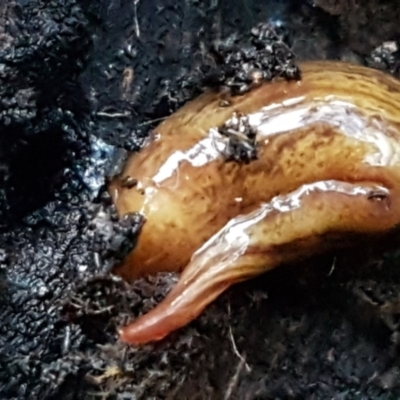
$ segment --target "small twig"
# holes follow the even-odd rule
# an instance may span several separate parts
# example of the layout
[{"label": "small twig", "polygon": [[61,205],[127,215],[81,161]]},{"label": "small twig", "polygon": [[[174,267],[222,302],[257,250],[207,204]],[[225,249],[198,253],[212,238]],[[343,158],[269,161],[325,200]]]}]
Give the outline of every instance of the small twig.
[{"label": "small twig", "polygon": [[335,256],[330,270],[328,274],[328,277],[331,276],[335,269],[336,265],[336,258]]},{"label": "small twig", "polygon": [[235,387],[237,386],[239,378],[239,376],[242,370],[245,363],[244,359],[241,359],[239,362],[237,367],[235,373],[230,380],[224,397],[224,400],[229,400]]},{"label": "small twig", "polygon": [[131,113],[128,111],[126,111],[121,113],[115,112],[117,113],[112,113],[100,111],[101,112],[97,112],[96,115],[104,117],[113,118],[126,118],[131,117]]},{"label": "small twig", "polygon": [[106,307],[98,309],[99,310],[89,311],[85,314],[90,315],[99,315],[105,313],[110,312],[116,307],[112,305],[107,307]]},{"label": "small twig", "polygon": [[140,0],[134,0],[134,17],[135,31],[138,38],[140,37],[140,31],[138,19],[137,12],[137,7],[139,3]]},{"label": "small twig", "polygon": [[161,117],[159,118],[154,119],[144,122],[140,123],[139,126],[144,126],[152,124],[152,123],[162,121],[166,119],[168,117]]},{"label": "small twig", "polygon": [[239,352],[236,345],[233,334],[231,326],[229,326],[229,333],[232,345],[234,352],[239,359],[242,360],[246,368],[247,373],[248,372],[251,372],[251,368],[247,363],[245,360],[245,359]]},{"label": "small twig", "polygon": [[79,308],[83,308],[88,303],[83,301],[77,297],[74,296],[69,299],[69,304],[74,307]]},{"label": "small twig", "polygon": [[[239,359],[242,360],[246,368],[246,370],[249,374],[251,372],[251,368],[247,363],[245,359],[239,352],[234,338],[232,328],[230,324],[229,327],[229,334],[233,349],[234,352]],[[228,305],[228,312],[230,316],[231,314],[230,302]]]}]

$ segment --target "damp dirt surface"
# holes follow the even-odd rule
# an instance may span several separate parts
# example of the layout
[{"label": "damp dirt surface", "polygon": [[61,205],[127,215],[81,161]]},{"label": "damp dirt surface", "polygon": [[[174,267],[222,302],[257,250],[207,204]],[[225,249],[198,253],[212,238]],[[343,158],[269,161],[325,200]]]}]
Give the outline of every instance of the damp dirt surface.
[{"label": "damp dirt surface", "polygon": [[130,286],[108,272],[133,246],[142,222],[140,216],[132,215],[119,221],[105,190],[107,178],[118,171],[118,160],[123,161],[128,151],[138,150],[154,125],[208,86],[225,86],[234,91],[247,91],[251,85],[254,68],[267,79],[275,75],[296,76],[296,59],[339,59],[361,63],[399,75],[398,39],[400,11],[395,1],[342,1],[168,0],[92,1],[84,0],[16,1],[0,2],[0,399],[9,399],[337,399],[394,399],[400,397],[399,327],[400,305],[400,256],[393,240],[390,250],[382,243],[287,266],[228,290],[196,320],[161,342],[136,348],[119,343],[116,328],[157,305],[178,279],[172,273],[139,280]]}]

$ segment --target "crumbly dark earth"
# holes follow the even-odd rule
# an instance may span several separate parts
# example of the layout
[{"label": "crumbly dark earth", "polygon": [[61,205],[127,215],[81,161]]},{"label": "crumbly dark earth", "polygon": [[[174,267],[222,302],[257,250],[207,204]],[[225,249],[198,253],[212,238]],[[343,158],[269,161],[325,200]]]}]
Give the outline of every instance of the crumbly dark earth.
[{"label": "crumbly dark earth", "polygon": [[[400,397],[399,326],[400,257],[397,251],[378,245],[287,266],[229,290],[193,323],[158,344],[134,348],[118,343],[116,327],[157,305],[178,278],[171,273],[141,280],[130,286],[109,274],[109,269],[131,249],[142,220],[134,214],[119,222],[104,190],[107,176],[116,173],[115,160],[123,160],[127,150],[137,150],[151,128],[207,85],[219,85],[238,92],[247,91],[254,78],[285,74],[289,79],[298,73],[288,46],[298,58],[353,60],[398,74],[399,9],[396,1],[227,0],[187,1],[19,0],[0,3],[0,348],[0,399],[281,399],[396,399]],[[269,24],[255,29],[260,22]]]}]

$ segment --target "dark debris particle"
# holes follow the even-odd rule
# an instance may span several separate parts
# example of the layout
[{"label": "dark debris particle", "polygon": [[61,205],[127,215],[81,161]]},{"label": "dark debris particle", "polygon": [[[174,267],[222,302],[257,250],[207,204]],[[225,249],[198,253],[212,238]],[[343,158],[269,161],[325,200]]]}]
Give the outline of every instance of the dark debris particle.
[{"label": "dark debris particle", "polygon": [[203,71],[205,75],[202,81],[205,86],[217,86],[228,87],[234,95],[243,94],[249,91],[252,87],[257,86],[264,81],[269,81],[278,76],[288,79],[299,79],[300,75],[300,71],[295,62],[294,55],[287,43],[286,39],[287,33],[283,27],[274,26],[272,23],[262,23],[252,29],[250,39],[245,43],[241,40],[236,40],[232,37],[215,44],[212,51],[216,64],[216,68],[203,67]]},{"label": "dark debris particle", "polygon": [[249,124],[248,117],[244,115],[240,115],[239,113],[235,113],[230,120],[220,127],[218,127],[218,131],[222,136],[226,137],[228,141],[224,156],[227,161],[232,161],[247,163],[257,159],[257,155],[256,130]]},{"label": "dark debris particle", "polygon": [[372,51],[370,56],[367,60],[368,66],[374,68],[378,68],[384,70],[389,70],[393,75],[399,76],[400,70],[400,65],[398,60],[400,52],[399,51],[399,45],[397,41],[388,41],[383,43],[377,47]]}]

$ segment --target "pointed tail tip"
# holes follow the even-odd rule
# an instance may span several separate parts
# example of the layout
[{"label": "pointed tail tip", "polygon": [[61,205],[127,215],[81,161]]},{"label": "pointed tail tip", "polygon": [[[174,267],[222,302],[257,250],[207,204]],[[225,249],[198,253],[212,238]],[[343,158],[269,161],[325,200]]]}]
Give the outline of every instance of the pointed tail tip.
[{"label": "pointed tail tip", "polygon": [[117,330],[121,341],[131,345],[143,345],[151,342],[155,342],[160,340],[164,338],[168,333],[161,333],[151,329],[147,329],[142,326],[140,319],[139,320]]},{"label": "pointed tail tip", "polygon": [[156,339],[151,337],[152,336],[144,336],[132,329],[132,325],[134,325],[135,324],[130,324],[118,330],[119,337],[121,341],[127,344],[136,346],[139,345],[143,345],[149,343],[153,341],[156,341]]},{"label": "pointed tail tip", "polygon": [[127,326],[118,328],[117,330],[119,338],[119,340],[127,344],[135,345],[136,344],[135,342],[130,340],[130,336],[127,331],[127,327],[130,325]]},{"label": "pointed tail tip", "polygon": [[[217,268],[209,274],[209,269],[210,265],[205,265],[199,271],[197,263],[192,263],[182,275],[180,280],[163,301],[150,311],[126,326],[119,329],[118,333],[121,341],[133,345],[143,345],[152,342],[160,341],[173,332],[185,326],[199,316],[210,303],[237,280],[231,278],[231,274],[222,269],[222,279],[219,279],[221,270]],[[193,276],[189,277],[192,270],[196,272]],[[210,266],[214,266],[213,262]]]}]

